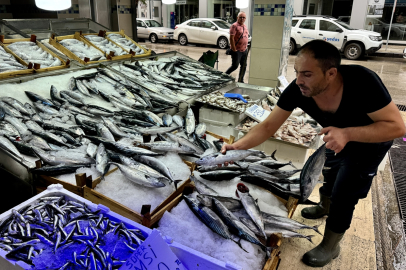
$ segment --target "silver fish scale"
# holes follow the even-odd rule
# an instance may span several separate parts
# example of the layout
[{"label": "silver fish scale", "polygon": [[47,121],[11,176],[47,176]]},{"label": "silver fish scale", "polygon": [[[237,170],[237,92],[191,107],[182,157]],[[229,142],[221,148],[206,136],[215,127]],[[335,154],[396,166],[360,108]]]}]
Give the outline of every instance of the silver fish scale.
[{"label": "silver fish scale", "polygon": [[188,135],[192,134],[195,130],[195,123],[196,121],[192,110],[189,106],[186,116],[186,132]]}]

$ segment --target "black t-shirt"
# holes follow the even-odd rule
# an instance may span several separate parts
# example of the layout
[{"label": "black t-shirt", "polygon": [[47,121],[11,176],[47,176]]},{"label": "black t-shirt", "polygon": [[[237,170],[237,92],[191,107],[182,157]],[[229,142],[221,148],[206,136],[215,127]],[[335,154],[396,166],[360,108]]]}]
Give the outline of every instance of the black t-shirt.
[{"label": "black t-shirt", "polygon": [[295,80],[288,86],[282,94],[277,104],[281,108],[287,111],[292,111],[298,107],[307,113],[323,127],[327,127],[331,126],[340,128],[364,126],[374,123],[367,114],[381,109],[388,105],[391,101],[391,97],[378,75],[374,72],[364,67],[357,65],[341,65],[338,70],[343,78],[343,91],[341,103],[335,113],[324,112],[320,110],[313,98],[303,96]]}]

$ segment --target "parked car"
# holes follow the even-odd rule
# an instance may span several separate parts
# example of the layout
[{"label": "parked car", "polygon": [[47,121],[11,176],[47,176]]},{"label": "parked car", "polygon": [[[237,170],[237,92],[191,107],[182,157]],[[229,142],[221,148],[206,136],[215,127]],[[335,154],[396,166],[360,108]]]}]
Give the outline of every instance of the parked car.
[{"label": "parked car", "polygon": [[[189,43],[208,44],[217,45],[219,48],[224,49],[228,47],[230,38],[229,30],[231,25],[223,20],[219,19],[209,18],[200,18],[198,19],[193,19],[186,21],[181,24],[175,26],[174,39],[178,41],[180,45],[184,46]],[[251,37],[249,34],[249,42],[251,42]]]},{"label": "parked car", "polygon": [[[390,36],[396,38],[403,38],[406,34],[406,24],[398,23],[392,23],[392,26],[390,27],[390,24],[385,22],[380,19],[374,18],[370,18],[367,20],[370,20],[373,26],[373,31],[376,32],[381,33],[384,39],[386,38],[389,30],[391,27],[391,32]],[[344,22],[348,24],[351,18],[351,16],[339,16],[337,20]]]},{"label": "parked car", "polygon": [[165,40],[169,41],[174,39],[173,38],[174,30],[170,28],[166,28],[156,21],[151,19],[137,19],[137,37],[150,40],[152,43],[156,43],[160,40]]},{"label": "parked car", "polygon": [[328,16],[302,15],[304,16],[294,16],[292,19],[292,25],[290,45],[290,53],[292,53],[308,42],[315,39],[322,39],[334,45],[337,49],[341,51],[347,59],[355,60],[360,58],[362,55],[377,52],[382,46],[382,37],[380,33],[359,29],[353,29],[347,24],[332,17]]}]

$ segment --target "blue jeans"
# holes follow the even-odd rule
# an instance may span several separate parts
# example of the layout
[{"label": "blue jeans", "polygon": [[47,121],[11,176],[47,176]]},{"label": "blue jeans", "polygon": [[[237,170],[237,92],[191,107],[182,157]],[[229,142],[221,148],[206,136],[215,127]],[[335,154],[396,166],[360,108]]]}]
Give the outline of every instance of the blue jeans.
[{"label": "blue jeans", "polygon": [[391,148],[393,141],[379,143],[361,143],[359,147],[355,147],[346,152],[335,155],[333,151],[327,149],[326,154],[327,158],[322,172],[325,182],[320,189],[321,194],[331,197],[331,204],[328,218],[325,225],[332,231],[338,233],[344,233],[350,226],[355,206],[358,203],[359,199],[366,198],[371,186],[373,179],[377,172],[378,167],[388,150]]},{"label": "blue jeans", "polygon": [[245,74],[246,68],[242,65],[246,62],[247,58],[247,50],[246,50],[243,52],[237,51],[232,53],[231,55],[232,59],[232,65],[227,69],[226,74],[230,74],[235,71],[238,67],[240,65],[239,79],[240,78],[242,78],[242,81]]}]

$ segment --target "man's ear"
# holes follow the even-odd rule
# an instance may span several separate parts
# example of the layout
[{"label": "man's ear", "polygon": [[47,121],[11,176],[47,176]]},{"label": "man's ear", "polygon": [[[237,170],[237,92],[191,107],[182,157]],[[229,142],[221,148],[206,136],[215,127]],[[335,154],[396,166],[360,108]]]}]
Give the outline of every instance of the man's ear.
[{"label": "man's ear", "polygon": [[329,78],[334,79],[337,75],[338,71],[337,68],[333,67],[334,68],[330,68],[326,73],[326,74]]}]

